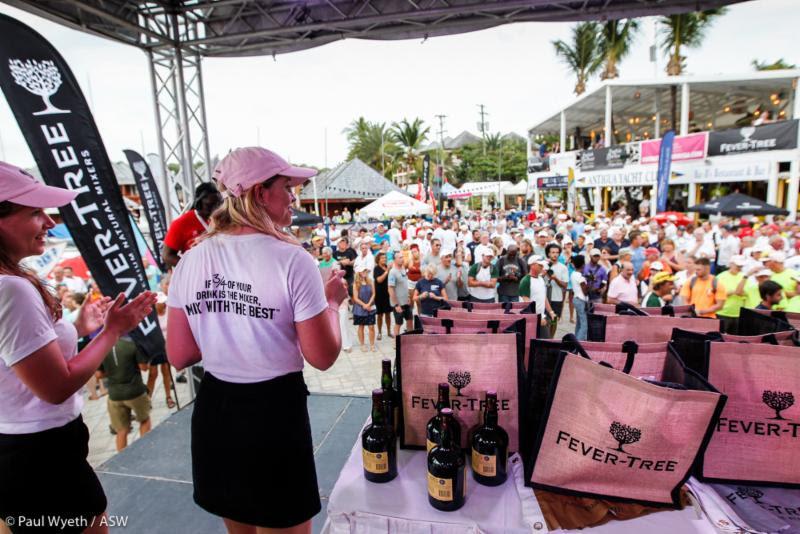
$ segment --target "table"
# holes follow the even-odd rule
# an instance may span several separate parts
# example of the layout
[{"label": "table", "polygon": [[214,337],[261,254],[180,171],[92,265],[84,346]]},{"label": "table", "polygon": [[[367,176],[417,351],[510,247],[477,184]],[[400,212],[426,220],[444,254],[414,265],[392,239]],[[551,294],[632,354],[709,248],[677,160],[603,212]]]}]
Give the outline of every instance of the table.
[{"label": "table", "polygon": [[[468,466],[467,502],[460,510],[453,512],[440,512],[428,504],[426,484],[426,452],[420,451],[398,450],[398,477],[389,483],[379,484],[368,482],[363,476],[360,434],[331,493],[327,510],[328,518],[322,532],[326,534],[380,534],[385,533],[422,534],[535,534],[549,532],[532,490],[524,486],[522,460],[516,453],[509,458],[509,477],[505,484],[497,487],[481,486],[474,481]],[[590,529],[593,534],[694,534],[718,534],[718,530],[695,508],[691,506],[679,511],[665,511],[628,521],[615,521]]]}]

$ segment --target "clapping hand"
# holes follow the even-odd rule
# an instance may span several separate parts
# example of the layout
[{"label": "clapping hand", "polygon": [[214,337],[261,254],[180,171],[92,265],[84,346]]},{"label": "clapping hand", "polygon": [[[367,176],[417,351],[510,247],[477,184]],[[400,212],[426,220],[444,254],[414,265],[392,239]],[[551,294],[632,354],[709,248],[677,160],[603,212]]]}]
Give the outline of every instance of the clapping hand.
[{"label": "clapping hand", "polygon": [[156,293],[149,291],[145,291],[124,305],[125,297],[124,293],[120,293],[107,310],[103,329],[117,336],[123,335],[135,328],[146,316],[150,314],[156,301]]},{"label": "clapping hand", "polygon": [[88,295],[80,306],[78,316],[74,323],[79,337],[84,337],[98,330],[103,326],[105,316],[112,303],[111,297],[102,297],[101,299],[91,302]]}]

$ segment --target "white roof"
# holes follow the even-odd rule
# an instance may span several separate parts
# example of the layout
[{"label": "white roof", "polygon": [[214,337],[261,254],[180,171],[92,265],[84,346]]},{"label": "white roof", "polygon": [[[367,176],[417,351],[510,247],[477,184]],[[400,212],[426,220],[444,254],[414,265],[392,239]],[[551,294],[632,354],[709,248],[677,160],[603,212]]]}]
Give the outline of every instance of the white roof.
[{"label": "white roof", "polygon": [[526,179],[523,179],[516,184],[511,186],[507,187],[503,190],[503,194],[507,196],[525,195],[528,190],[528,184]]},{"label": "white roof", "polygon": [[[588,135],[591,130],[601,133],[604,128],[606,87],[611,87],[613,112],[616,128],[624,138],[624,132],[632,131],[634,136],[652,129],[655,103],[658,98],[662,121],[669,120],[670,96],[670,87],[677,85],[678,110],[680,109],[681,83],[689,84],[692,121],[697,128],[708,131],[710,122],[715,130],[729,127],[758,105],[769,103],[772,95],[779,94],[782,104],[778,107],[786,112],[785,119],[795,118],[792,114],[791,98],[794,91],[793,85],[800,77],[800,69],[757,71],[736,75],[686,75],[639,80],[621,79],[606,80],[594,89],[578,97],[566,106],[537,122],[528,130],[530,134],[558,134],[560,130],[560,113],[564,111],[568,133],[573,132],[576,126],[581,128],[584,135]],[[632,125],[628,121],[637,117],[639,121]],[[662,125],[663,132],[667,125]]]},{"label": "white roof", "polygon": [[375,218],[404,217],[416,215],[427,215],[432,213],[432,207],[429,205],[397,191],[391,191],[375,201],[360,209],[360,214]]},{"label": "white roof", "polygon": [[477,195],[499,194],[499,192],[513,185],[510,181],[495,181],[493,182],[465,182],[459,189],[460,192],[464,193],[468,192]]}]

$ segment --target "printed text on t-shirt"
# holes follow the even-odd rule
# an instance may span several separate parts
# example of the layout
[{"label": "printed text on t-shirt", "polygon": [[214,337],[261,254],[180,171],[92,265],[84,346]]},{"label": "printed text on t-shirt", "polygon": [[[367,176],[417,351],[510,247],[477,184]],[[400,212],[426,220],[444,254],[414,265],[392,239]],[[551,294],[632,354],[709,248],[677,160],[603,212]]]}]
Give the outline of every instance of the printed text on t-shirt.
[{"label": "printed text on t-shirt", "polygon": [[230,313],[260,319],[273,320],[275,311],[279,313],[280,309],[263,306],[260,302],[258,296],[252,294],[252,284],[230,280],[219,274],[214,274],[211,279],[204,280],[204,289],[196,292],[196,301],[185,306],[188,317],[205,313]]}]

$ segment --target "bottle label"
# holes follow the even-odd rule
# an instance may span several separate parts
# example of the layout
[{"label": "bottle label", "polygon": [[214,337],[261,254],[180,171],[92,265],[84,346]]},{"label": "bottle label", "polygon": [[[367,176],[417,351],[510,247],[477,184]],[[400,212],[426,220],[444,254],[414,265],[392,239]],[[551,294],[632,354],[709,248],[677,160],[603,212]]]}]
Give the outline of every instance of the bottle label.
[{"label": "bottle label", "polygon": [[389,462],[388,453],[384,452],[373,453],[362,449],[363,468],[370,473],[378,474],[389,473]]},{"label": "bottle label", "polygon": [[472,449],[472,468],[474,472],[480,475],[490,477],[496,476],[497,472],[496,466],[497,460],[496,455],[484,455],[479,453],[474,449]]},{"label": "bottle label", "polygon": [[428,492],[431,497],[440,501],[453,501],[453,479],[443,479],[435,476],[428,472],[427,478],[428,482]]},{"label": "bottle label", "polygon": [[426,447],[428,454],[436,445],[435,443],[427,439],[426,440]]}]

